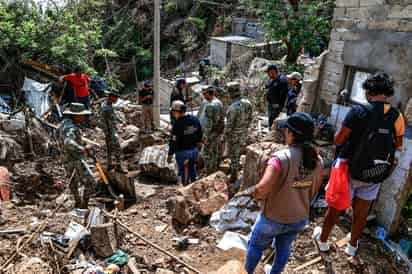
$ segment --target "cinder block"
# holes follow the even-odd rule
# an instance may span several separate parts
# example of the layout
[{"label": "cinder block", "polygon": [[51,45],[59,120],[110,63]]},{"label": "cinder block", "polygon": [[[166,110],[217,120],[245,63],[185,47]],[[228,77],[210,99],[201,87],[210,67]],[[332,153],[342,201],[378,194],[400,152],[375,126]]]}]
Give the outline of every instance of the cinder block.
[{"label": "cinder block", "polygon": [[336,0],[336,7],[359,7],[360,5],[360,0]]},{"label": "cinder block", "polygon": [[361,7],[366,6],[372,6],[385,4],[385,0],[360,0],[360,5]]}]

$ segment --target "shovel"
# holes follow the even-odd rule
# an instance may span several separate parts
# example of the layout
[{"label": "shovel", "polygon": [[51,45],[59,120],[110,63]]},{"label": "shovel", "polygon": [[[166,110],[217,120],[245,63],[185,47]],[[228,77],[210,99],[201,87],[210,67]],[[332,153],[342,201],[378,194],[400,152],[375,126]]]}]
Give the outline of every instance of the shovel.
[{"label": "shovel", "polygon": [[100,177],[103,181],[107,188],[110,194],[115,200],[119,200],[119,198],[117,194],[114,191],[104,170],[102,166],[93,153],[89,153],[90,157],[91,156],[95,163],[95,165]]}]

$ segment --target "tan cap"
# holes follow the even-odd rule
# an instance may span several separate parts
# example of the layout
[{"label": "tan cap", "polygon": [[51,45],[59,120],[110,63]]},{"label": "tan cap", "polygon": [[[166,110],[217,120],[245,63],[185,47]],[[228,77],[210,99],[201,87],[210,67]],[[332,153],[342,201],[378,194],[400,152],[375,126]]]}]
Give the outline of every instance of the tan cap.
[{"label": "tan cap", "polygon": [[173,111],[177,111],[184,112],[186,111],[186,107],[184,103],[185,102],[179,101],[181,100],[177,100],[172,102],[172,105],[170,110]]},{"label": "tan cap", "polygon": [[304,78],[302,77],[301,73],[297,72],[292,72],[292,73],[287,75],[287,78],[290,79],[294,79],[300,81]]}]

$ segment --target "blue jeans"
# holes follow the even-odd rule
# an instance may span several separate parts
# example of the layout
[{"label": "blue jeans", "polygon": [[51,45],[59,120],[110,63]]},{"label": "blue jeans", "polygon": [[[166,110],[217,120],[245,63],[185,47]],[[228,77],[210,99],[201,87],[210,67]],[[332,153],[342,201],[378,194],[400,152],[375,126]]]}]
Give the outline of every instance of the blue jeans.
[{"label": "blue jeans", "polygon": [[276,253],[270,274],[277,274],[282,272],[288,261],[291,251],[291,246],[297,235],[307,223],[306,219],[295,223],[287,224],[279,223],[268,219],[261,213],[256,221],[252,231],[248,246],[246,258],[245,268],[248,274],[253,274],[256,267],[260,260],[265,248],[274,241],[275,245]]},{"label": "blue jeans", "polygon": [[[198,157],[198,148],[196,147],[192,149],[176,152],[175,156],[178,167],[178,174],[182,180],[183,185],[189,183],[189,178],[190,178],[191,183],[195,181],[197,176],[196,169],[196,164]],[[185,174],[185,161],[188,161],[188,174]],[[190,176],[187,179],[186,176],[186,175]]]}]

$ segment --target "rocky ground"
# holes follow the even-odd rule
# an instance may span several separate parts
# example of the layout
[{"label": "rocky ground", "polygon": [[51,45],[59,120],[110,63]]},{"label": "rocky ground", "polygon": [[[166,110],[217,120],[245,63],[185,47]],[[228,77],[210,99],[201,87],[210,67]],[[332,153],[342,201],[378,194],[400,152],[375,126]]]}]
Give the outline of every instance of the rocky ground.
[{"label": "rocky ground", "polygon": [[[9,169],[11,176],[10,184],[12,193],[12,200],[2,204],[3,214],[8,222],[0,227],[0,265],[3,265],[16,250],[18,255],[6,266],[1,269],[2,273],[34,274],[67,273],[83,273],[66,271],[64,266],[78,262],[80,258],[88,262],[94,262],[98,265],[105,266],[104,259],[99,257],[90,249],[78,248],[70,259],[39,239],[41,233],[46,232],[64,234],[70,221],[84,223],[83,219],[72,215],[73,202],[67,189],[68,177],[63,170],[57,146],[51,142],[47,150],[35,151],[35,156],[17,154],[10,150],[5,151],[13,157],[6,156],[4,163]],[[237,249],[223,251],[217,248],[217,244],[224,235],[209,225],[209,217],[196,215],[188,225],[182,225],[173,220],[167,200],[178,195],[178,185],[160,180],[141,176],[138,163],[142,155],[142,149],[147,146],[166,143],[167,137],[164,130],[148,136],[139,132],[139,107],[130,103],[121,109],[125,119],[130,124],[121,126],[120,134],[123,140],[122,146],[126,153],[125,162],[134,179],[136,193],[139,198],[136,203],[126,203],[126,209],[117,211],[117,218],[131,229],[165,250],[173,254],[202,273],[241,273],[245,252]],[[343,217],[341,223],[333,232],[330,240],[335,242],[330,253],[324,256],[323,259],[300,270],[293,270],[319,256],[311,238],[313,228],[323,221],[324,209],[316,209],[309,224],[294,242],[293,252],[285,273],[405,273],[401,265],[386,250],[381,243],[367,235],[362,238],[359,260],[356,264],[349,262],[340,245],[340,240],[344,239],[350,228],[349,218]],[[139,273],[192,273],[187,267],[118,226],[118,246],[134,260]],[[105,159],[102,131],[95,129],[85,129],[85,136],[97,144],[95,150],[99,159]],[[90,202],[91,207],[97,206],[114,214],[113,201],[109,195],[99,192]],[[184,248],[177,246],[174,238],[180,238],[185,236],[199,241]],[[249,139],[249,143],[261,142],[264,134],[258,130],[254,130]],[[36,231],[45,219],[50,216],[58,204],[60,201],[62,205],[41,230]],[[3,234],[2,230],[23,229],[21,234]],[[228,261],[238,260],[238,265],[221,269]],[[24,140],[15,137],[18,146],[24,147]],[[121,273],[132,273],[124,266]],[[260,122],[256,119],[256,128],[261,128]],[[247,236],[248,231],[237,231]],[[9,148],[7,141],[2,149]],[[262,269],[258,269],[256,273],[263,273]],[[23,135],[17,131],[14,136]],[[69,198],[64,202],[64,194]]]}]

